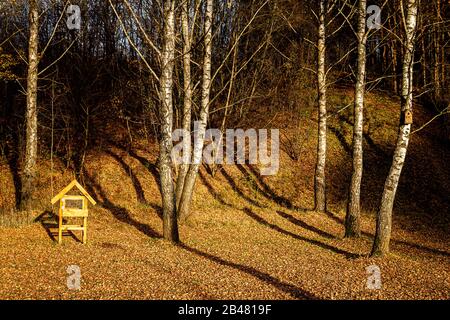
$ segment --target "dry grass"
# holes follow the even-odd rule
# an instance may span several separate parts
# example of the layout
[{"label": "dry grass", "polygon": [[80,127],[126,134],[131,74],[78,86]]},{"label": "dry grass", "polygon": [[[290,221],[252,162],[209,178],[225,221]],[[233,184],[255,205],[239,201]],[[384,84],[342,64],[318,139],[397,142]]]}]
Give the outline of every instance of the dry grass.
[{"label": "dry grass", "polygon": [[8,228],[13,228],[28,225],[34,222],[35,217],[36,219],[35,213],[34,213],[30,211],[19,211],[11,209],[2,209],[4,210],[0,210],[0,226],[2,226]]}]

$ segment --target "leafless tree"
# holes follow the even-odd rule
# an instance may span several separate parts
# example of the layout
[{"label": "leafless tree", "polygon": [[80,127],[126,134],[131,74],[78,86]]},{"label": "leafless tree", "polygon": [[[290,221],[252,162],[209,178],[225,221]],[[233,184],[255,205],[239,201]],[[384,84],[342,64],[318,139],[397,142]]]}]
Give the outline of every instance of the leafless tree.
[{"label": "leafless tree", "polygon": [[29,0],[29,39],[28,62],[27,85],[27,101],[26,124],[26,143],[25,162],[23,170],[22,185],[22,190],[20,206],[23,209],[30,209],[32,206],[32,197],[35,187],[38,140],[37,105],[38,64],[39,64],[38,48],[39,42],[39,13],[37,0]]},{"label": "leafless tree", "polygon": [[185,220],[189,214],[192,198],[195,183],[199,167],[202,161],[203,148],[204,144],[205,134],[209,113],[211,85],[211,66],[212,44],[212,38],[213,32],[212,28],[213,16],[213,0],[206,0],[206,6],[204,28],[204,54],[202,83],[201,102],[199,124],[194,133],[196,137],[193,151],[192,162],[186,175],[178,209],[178,217],[180,221]]},{"label": "leafless tree", "polygon": [[396,145],[391,166],[385,184],[378,211],[375,236],[371,256],[386,256],[389,252],[389,244],[391,235],[392,221],[392,212],[396,193],[400,176],[406,156],[410,136],[412,119],[408,119],[411,115],[413,104],[413,67],[415,43],[418,9],[420,0],[407,0],[406,7],[404,33],[402,76],[401,117]]},{"label": "leafless tree", "polygon": [[349,197],[345,225],[346,230],[345,235],[348,237],[359,237],[361,232],[360,229],[360,203],[361,183],[363,167],[363,115],[365,90],[366,64],[366,47],[368,34],[366,31],[366,0],[358,0],[358,19],[357,36],[358,44],[357,67],[355,90],[354,113],[353,140],[353,155],[352,153],[353,166],[351,182],[349,192]]},{"label": "leafless tree", "polygon": [[318,16],[319,18],[318,32],[317,49],[317,77],[318,99],[318,131],[317,154],[316,166],[314,179],[315,183],[315,210],[321,212],[326,212],[326,184],[325,177],[326,155],[327,143],[326,139],[327,129],[327,104],[326,92],[327,88],[326,69],[326,25],[327,1],[323,0],[320,0],[319,5],[320,7]]},{"label": "leafless tree", "polygon": [[176,201],[173,182],[172,163],[171,153],[173,146],[172,140],[173,124],[173,74],[175,51],[175,0],[164,0],[164,23],[163,46],[161,54],[161,66],[160,87],[159,91],[160,101],[159,115],[161,123],[160,132],[160,148],[159,165],[163,207],[163,230],[164,238],[173,242],[179,242],[179,237],[176,210]]}]

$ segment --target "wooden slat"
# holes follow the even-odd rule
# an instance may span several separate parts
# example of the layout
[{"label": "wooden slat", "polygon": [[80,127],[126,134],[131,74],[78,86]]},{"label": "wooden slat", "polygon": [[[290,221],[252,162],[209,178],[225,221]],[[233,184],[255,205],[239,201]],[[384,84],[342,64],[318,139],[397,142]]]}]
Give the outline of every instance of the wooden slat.
[{"label": "wooden slat", "polygon": [[69,191],[74,187],[77,182],[75,181],[77,180],[74,180],[66,186],[63,190],[54,197],[51,200],[51,204],[54,204],[59,200]]},{"label": "wooden slat", "polygon": [[61,198],[65,200],[67,199],[68,200],[81,200],[85,199],[85,196],[77,195],[65,195]]},{"label": "wooden slat", "polygon": [[84,230],[85,228],[84,226],[80,225],[62,225],[61,228],[63,230]]},{"label": "wooden slat", "polygon": [[87,217],[88,215],[88,210],[72,209],[63,209],[62,212],[62,216],[65,217]]},{"label": "wooden slat", "polygon": [[75,179],[74,182],[75,180],[75,184],[83,195],[85,195],[88,200],[93,204],[91,205],[96,205],[96,202],[88,193]]}]

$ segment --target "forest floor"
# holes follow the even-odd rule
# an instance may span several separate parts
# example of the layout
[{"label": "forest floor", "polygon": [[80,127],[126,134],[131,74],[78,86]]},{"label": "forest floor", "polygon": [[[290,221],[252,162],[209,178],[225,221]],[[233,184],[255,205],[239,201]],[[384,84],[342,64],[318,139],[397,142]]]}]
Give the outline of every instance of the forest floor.
[{"label": "forest floor", "polygon": [[[344,239],[343,219],[351,163],[347,149],[352,137],[344,121],[330,120],[330,127],[327,174],[328,184],[328,212],[323,214],[312,212],[315,143],[315,120],[306,113],[282,129],[282,141],[289,141],[289,133],[297,137],[299,160],[282,151],[279,172],[276,176],[261,176],[256,165],[223,166],[214,178],[202,168],[193,204],[193,213],[180,229],[181,244],[176,246],[162,240],[161,204],[156,165],[157,146],[140,143],[128,148],[116,143],[92,150],[87,156],[80,181],[99,203],[90,209],[87,245],[79,243],[79,234],[64,237],[63,244],[57,245],[53,236],[55,231],[48,203],[52,197],[74,177],[59,161],[51,171],[49,160],[39,162],[40,174],[38,195],[42,202],[39,222],[21,228],[0,228],[0,299],[450,299],[449,202],[448,195],[450,175],[447,163],[449,152],[434,136],[439,127],[432,128],[412,140],[395,207],[390,255],[383,259],[369,257],[375,225],[375,214],[389,162],[380,160],[386,152],[390,154],[395,138],[398,105],[396,101],[373,96],[368,105],[368,118],[377,127],[377,117],[384,117],[383,129],[367,132],[363,192],[362,239]],[[12,175],[6,163],[0,166],[1,201],[2,207],[14,200],[14,187]],[[67,285],[68,269],[72,265],[79,266],[81,274],[81,290],[70,290]],[[375,265],[380,269],[381,289],[371,289],[366,286],[371,275],[368,269]],[[431,117],[425,110],[418,110],[415,115],[418,126]],[[279,113],[276,121],[283,123],[288,115]],[[429,157],[435,149],[442,153]]]}]

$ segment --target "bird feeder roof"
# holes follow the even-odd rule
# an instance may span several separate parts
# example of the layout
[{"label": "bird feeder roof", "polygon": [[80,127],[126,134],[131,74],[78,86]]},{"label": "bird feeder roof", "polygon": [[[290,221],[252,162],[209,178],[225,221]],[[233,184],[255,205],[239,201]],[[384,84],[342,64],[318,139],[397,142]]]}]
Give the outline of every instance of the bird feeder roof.
[{"label": "bird feeder roof", "polygon": [[63,190],[54,197],[51,199],[51,203],[54,204],[58,201],[72,189],[73,187],[77,187],[78,190],[90,201],[92,205],[96,205],[96,202],[81,185],[75,180],[74,180],[68,184]]}]

